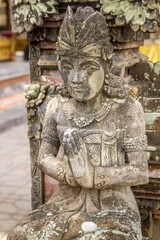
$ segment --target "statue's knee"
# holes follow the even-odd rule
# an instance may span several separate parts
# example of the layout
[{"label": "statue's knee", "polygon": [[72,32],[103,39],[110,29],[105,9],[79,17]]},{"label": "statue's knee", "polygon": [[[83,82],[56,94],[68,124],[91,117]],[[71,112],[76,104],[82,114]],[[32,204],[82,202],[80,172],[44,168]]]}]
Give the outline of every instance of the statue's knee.
[{"label": "statue's knee", "polygon": [[25,232],[22,226],[17,226],[11,230],[7,236],[7,240],[27,240],[27,238],[25,234]]}]

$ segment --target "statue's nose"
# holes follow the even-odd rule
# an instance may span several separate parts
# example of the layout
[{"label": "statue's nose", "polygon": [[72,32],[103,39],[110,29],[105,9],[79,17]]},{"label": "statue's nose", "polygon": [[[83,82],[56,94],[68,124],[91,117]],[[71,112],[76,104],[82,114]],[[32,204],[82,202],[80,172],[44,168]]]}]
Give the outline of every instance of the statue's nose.
[{"label": "statue's nose", "polygon": [[74,73],[72,81],[74,84],[80,84],[84,82],[84,79],[80,73],[76,72],[77,73]]}]

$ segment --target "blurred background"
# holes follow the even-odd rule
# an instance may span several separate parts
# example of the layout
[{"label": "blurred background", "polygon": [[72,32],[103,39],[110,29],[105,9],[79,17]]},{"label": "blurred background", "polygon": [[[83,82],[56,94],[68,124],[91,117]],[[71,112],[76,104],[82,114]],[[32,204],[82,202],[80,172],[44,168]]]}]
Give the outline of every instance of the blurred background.
[{"label": "blurred background", "polygon": [[27,126],[25,104],[25,99],[23,90],[25,85],[29,83],[29,79],[28,42],[26,38],[26,34],[14,35],[11,29],[11,10],[12,0],[0,0],[0,240],[5,240],[8,231],[13,227],[30,211],[31,207],[30,205],[31,193],[29,153],[29,143],[27,137]]},{"label": "blurred background", "polygon": [[[29,47],[26,35],[25,33],[18,35],[12,34],[11,11],[12,0],[0,0],[0,240],[5,240],[8,231],[18,223],[31,209],[30,202],[31,195],[30,191],[31,187],[30,178],[29,145],[27,137],[27,123],[26,116],[24,91],[23,90],[25,85],[29,83]],[[140,48],[141,53],[147,55],[150,61],[155,62],[160,61],[160,33],[152,34],[150,40],[145,40],[145,46],[141,47]]]}]

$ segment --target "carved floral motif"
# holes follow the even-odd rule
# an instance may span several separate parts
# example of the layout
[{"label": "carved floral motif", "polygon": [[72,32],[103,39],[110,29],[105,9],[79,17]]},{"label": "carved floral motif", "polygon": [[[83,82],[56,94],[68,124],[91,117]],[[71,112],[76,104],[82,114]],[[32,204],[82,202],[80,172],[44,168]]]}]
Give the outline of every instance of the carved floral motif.
[{"label": "carved floral motif", "polygon": [[158,30],[158,27],[157,20],[159,20],[159,8],[160,10],[159,4],[154,0],[144,0],[140,1],[132,0],[101,0],[100,3],[102,4],[101,11],[104,14],[111,14],[111,15],[116,17],[115,22],[116,26],[121,26],[130,25],[133,30],[137,32],[139,29],[143,32],[149,31],[150,32],[154,32]]},{"label": "carved floral motif", "polygon": [[57,3],[56,0],[49,0],[45,1],[41,0],[14,0],[13,5],[13,22],[12,31],[17,33],[21,33],[25,31],[29,32],[30,31],[32,30],[34,26],[39,26],[43,24],[44,19],[49,17],[50,14],[54,14],[58,12],[57,11],[56,7]]},{"label": "carved floral motif", "polygon": [[[142,0],[138,1],[134,0],[100,0],[98,6],[103,14],[108,15],[115,17],[115,25],[120,26],[124,26],[129,25],[136,33],[140,30],[143,32],[156,32],[158,29],[160,9],[160,2],[157,0]],[[24,0],[14,0],[13,7],[13,32],[20,33],[24,31],[30,32],[34,26],[39,26],[43,24],[44,20],[53,14],[58,13],[58,4],[56,0],[46,0],[48,1],[40,0],[30,0],[32,1]],[[77,1],[64,0],[59,2],[59,6],[64,3],[68,3],[72,4]],[[87,2],[92,3],[96,7],[97,1],[93,0],[86,1],[83,0],[82,3]]]}]

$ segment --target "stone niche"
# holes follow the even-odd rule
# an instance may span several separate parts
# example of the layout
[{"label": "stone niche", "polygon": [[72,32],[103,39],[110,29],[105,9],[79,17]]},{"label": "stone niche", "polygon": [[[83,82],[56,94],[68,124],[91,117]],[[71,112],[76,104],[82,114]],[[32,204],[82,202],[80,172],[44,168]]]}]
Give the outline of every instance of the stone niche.
[{"label": "stone niche", "polygon": [[[160,140],[160,76],[160,66],[159,62],[156,63],[148,62],[146,57],[139,53],[139,47],[143,45],[145,39],[149,39],[151,33],[159,31],[160,17],[160,0],[103,0],[99,1],[95,0],[82,0],[78,1],[74,0],[42,0],[28,1],[22,0],[18,1],[14,0],[13,7],[13,32],[18,33],[27,32],[30,45],[30,85],[25,87],[26,97],[28,101],[26,105],[27,109],[28,127],[28,135],[30,143],[31,168],[32,188],[32,208],[34,209],[41,205],[48,200],[57,187],[58,182],[43,174],[37,166],[37,159],[41,141],[41,135],[47,103],[57,94],[57,86],[62,81],[57,67],[57,60],[56,44],[59,28],[65,15],[66,9],[68,5],[75,11],[79,6],[83,7],[90,6],[104,14],[109,29],[112,43],[114,47],[114,53],[112,70],[113,74],[123,78],[130,85],[130,95],[139,100],[143,106],[146,118],[146,131],[149,146],[147,151],[149,167],[149,184],[132,188],[134,192],[141,215],[142,228],[144,239],[148,239],[159,240],[160,236]],[[57,157],[62,158],[60,150]]]}]

